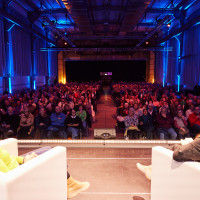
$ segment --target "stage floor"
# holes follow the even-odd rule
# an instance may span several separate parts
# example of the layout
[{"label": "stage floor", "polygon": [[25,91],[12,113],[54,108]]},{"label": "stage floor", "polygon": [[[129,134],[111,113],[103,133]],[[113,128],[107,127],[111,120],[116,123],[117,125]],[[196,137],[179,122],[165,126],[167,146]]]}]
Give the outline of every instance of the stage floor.
[{"label": "stage floor", "polygon": [[[134,196],[141,196],[146,200],[150,200],[150,191],[151,185],[149,180],[148,180],[137,170],[136,165],[137,162],[147,165],[151,164],[151,149],[147,148],[143,149],[144,148],[67,148],[67,157],[68,169],[71,175],[76,179],[80,181],[89,181],[91,185],[89,189],[86,191],[73,198],[73,200],[132,200]],[[29,148],[19,148],[19,155],[27,152],[33,150]]]}]

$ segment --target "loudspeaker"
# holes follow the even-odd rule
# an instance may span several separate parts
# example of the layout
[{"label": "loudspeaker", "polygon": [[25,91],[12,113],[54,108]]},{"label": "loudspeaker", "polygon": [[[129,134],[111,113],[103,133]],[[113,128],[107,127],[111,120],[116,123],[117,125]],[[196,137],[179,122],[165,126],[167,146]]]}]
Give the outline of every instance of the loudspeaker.
[{"label": "loudspeaker", "polygon": [[98,129],[94,129],[94,139],[115,139],[116,137],[116,130],[112,128],[100,128]]}]

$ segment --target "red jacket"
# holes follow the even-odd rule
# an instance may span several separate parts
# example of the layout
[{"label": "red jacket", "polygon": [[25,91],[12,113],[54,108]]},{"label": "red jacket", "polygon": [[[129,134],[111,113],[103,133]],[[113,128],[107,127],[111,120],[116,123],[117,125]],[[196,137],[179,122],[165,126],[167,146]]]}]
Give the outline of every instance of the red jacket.
[{"label": "red jacket", "polygon": [[[199,116],[193,113],[189,115],[189,120],[191,127],[195,125],[195,124],[200,125],[200,114]],[[199,117],[199,118],[198,119],[198,117]]]},{"label": "red jacket", "polygon": [[172,128],[173,122],[174,122],[170,115],[167,115],[165,119],[160,113],[159,115],[157,115],[156,119],[156,123],[158,128],[166,128],[167,129]]}]

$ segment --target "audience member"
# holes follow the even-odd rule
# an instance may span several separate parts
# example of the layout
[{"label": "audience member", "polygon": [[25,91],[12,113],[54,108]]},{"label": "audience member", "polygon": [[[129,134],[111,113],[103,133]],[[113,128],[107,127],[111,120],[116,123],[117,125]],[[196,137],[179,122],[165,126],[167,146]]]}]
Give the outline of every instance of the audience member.
[{"label": "audience member", "polygon": [[82,127],[82,123],[81,119],[77,116],[76,115],[76,111],[74,110],[72,110],[71,116],[68,117],[66,121],[67,129],[67,131],[71,133],[72,135],[72,139],[77,139],[79,138],[80,130]]},{"label": "audience member", "polygon": [[61,108],[58,106],[56,106],[55,111],[55,113],[52,113],[50,117],[51,123],[51,124],[48,128],[47,138],[51,139],[55,138],[58,133],[59,138],[62,139],[66,138],[65,125],[65,114],[61,112]]}]

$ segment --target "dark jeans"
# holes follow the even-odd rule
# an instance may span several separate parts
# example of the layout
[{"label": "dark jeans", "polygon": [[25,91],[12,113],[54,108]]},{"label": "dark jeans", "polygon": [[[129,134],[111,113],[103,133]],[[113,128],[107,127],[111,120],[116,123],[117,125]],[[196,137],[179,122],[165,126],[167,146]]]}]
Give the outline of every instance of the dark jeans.
[{"label": "dark jeans", "polygon": [[23,139],[28,137],[29,136],[28,133],[30,131],[30,127],[26,126],[24,127],[20,127],[20,129],[17,134],[17,138],[19,139]]},{"label": "dark jeans", "polygon": [[191,136],[194,137],[198,134],[200,133],[200,125],[196,124],[192,126],[191,129],[191,133],[192,131]]},{"label": "dark jeans", "polygon": [[145,126],[144,128],[143,126],[141,130],[144,132],[145,132],[147,139],[153,139],[154,131],[154,127],[152,126]]},{"label": "dark jeans", "polygon": [[128,129],[127,134],[130,140],[131,139],[139,139],[139,131],[135,130],[129,130]]},{"label": "dark jeans", "polygon": [[158,128],[158,130],[157,128],[158,136],[161,140],[165,140],[163,139],[168,140],[169,139],[176,140],[177,136],[177,134],[173,128],[165,129],[167,128]]}]

